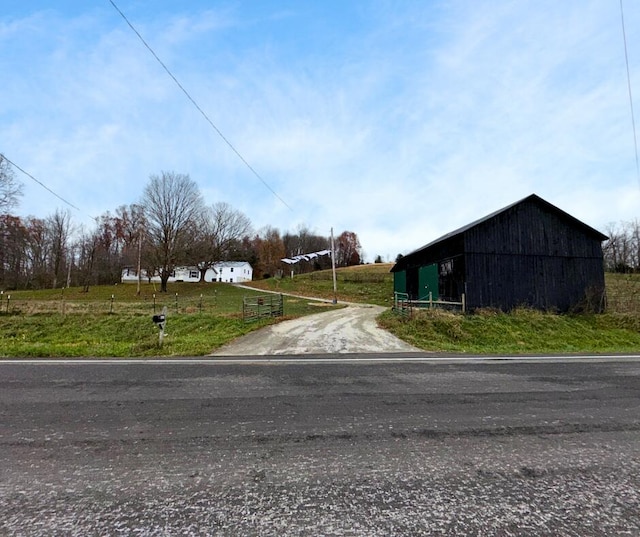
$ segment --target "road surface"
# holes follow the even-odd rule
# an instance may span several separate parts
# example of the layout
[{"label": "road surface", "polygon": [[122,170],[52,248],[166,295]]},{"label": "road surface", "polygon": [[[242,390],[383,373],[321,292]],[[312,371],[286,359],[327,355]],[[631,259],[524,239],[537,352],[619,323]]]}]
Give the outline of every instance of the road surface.
[{"label": "road surface", "polygon": [[640,363],[636,360],[477,363],[401,362],[317,363],[308,355],[299,363],[264,361],[251,364],[181,361],[161,363],[0,363],[0,535],[342,535],[363,536],[414,535],[558,535],[587,536],[640,535]]}]

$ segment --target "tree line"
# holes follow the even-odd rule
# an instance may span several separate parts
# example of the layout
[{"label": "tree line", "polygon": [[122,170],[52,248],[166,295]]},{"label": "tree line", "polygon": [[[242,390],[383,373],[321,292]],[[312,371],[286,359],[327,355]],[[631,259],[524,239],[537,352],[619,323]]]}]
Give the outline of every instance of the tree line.
[{"label": "tree line", "polygon": [[609,238],[603,245],[603,251],[605,263],[605,269],[610,272],[629,273],[640,272],[640,223],[637,219],[633,221],[608,224],[604,232]]},{"label": "tree line", "polygon": [[[188,175],[172,172],[151,175],[138,202],[121,206],[98,217],[90,229],[74,225],[69,211],[58,210],[43,218],[14,216],[12,212],[19,204],[22,190],[8,162],[0,156],[0,289],[36,289],[81,286],[87,291],[91,285],[120,283],[123,268],[133,269],[137,274],[160,275],[162,292],[167,290],[167,282],[177,266],[198,267],[203,282],[207,270],[219,261],[247,261],[252,265],[255,279],[278,275],[289,269],[280,259],[332,248],[330,237],[320,236],[301,226],[293,232],[282,233],[270,225],[255,232],[249,218],[226,202],[206,204],[197,185]],[[361,264],[361,248],[357,235],[350,231],[344,231],[335,238],[336,266]],[[295,271],[300,272],[331,268],[330,256],[320,257],[296,264]]]}]

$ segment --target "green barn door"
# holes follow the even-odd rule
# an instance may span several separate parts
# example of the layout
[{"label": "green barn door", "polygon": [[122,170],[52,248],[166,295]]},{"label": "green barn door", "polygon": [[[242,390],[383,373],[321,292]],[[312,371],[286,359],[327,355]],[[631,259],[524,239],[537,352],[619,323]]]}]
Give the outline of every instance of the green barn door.
[{"label": "green barn door", "polygon": [[394,277],[394,292],[405,293],[407,292],[406,283],[406,271],[401,271],[393,273]]},{"label": "green barn door", "polygon": [[439,282],[438,263],[425,266],[419,268],[419,300],[428,300],[430,291],[432,294],[432,299],[437,301],[439,294],[438,292],[439,288]]}]

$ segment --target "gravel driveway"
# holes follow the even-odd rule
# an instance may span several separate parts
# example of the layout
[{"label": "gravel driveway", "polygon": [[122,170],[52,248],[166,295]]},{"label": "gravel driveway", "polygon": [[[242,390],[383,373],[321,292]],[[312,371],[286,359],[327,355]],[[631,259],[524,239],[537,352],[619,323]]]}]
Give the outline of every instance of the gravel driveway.
[{"label": "gravel driveway", "polygon": [[284,322],[264,328],[242,337],[216,351],[212,356],[281,355],[356,353],[364,353],[423,352],[378,327],[375,318],[386,309],[380,306],[351,304],[344,308],[328,311]]}]

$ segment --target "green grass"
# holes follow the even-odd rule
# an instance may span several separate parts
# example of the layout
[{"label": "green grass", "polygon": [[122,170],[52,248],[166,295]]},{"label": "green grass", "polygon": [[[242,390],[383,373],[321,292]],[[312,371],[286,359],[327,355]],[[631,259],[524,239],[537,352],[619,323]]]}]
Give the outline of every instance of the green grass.
[{"label": "green grass", "polygon": [[383,314],[379,320],[380,325],[406,341],[424,350],[460,353],[487,354],[520,354],[623,353],[640,351],[640,275],[606,274],[607,310],[604,314],[561,315],[526,309],[519,309],[509,313],[486,310],[479,311],[472,315],[462,315],[436,310],[419,312],[411,319],[405,319],[390,312]]},{"label": "green grass", "polygon": [[[338,302],[361,302],[390,307],[393,305],[393,275],[389,272],[393,264],[371,264],[337,269],[337,296]],[[287,293],[292,293],[328,299],[334,299],[332,270],[326,270],[277,279],[273,278],[251,282],[252,287]]]},{"label": "green grass", "polygon": [[51,311],[67,312],[85,310],[93,312],[152,312],[154,307],[158,310],[165,306],[171,311],[191,312],[195,310],[222,313],[241,312],[242,297],[252,295],[256,292],[224,283],[179,283],[169,284],[167,293],[161,293],[157,285],[144,283],[138,296],[135,284],[91,287],[86,293],[80,287],[63,289],[34,291],[6,291],[4,295],[2,311],[6,312],[7,304],[7,296],[11,296],[9,307],[10,311],[20,310],[24,312]]},{"label": "green grass", "polygon": [[384,314],[379,318],[380,325],[411,344],[428,351],[480,354],[530,354],[613,353],[636,352],[640,349],[640,323],[635,315],[611,314],[560,315],[522,309],[509,313],[487,311],[469,315],[462,315],[439,310],[427,310],[419,312],[408,320],[390,312]]},{"label": "green grass", "polygon": [[[640,346],[640,275],[606,274],[608,309],[605,315],[559,315],[532,310],[520,309],[508,314],[485,310],[472,315],[460,315],[439,310],[419,312],[413,319],[407,320],[388,311],[379,318],[379,324],[402,339],[424,350],[444,352],[489,354],[606,353],[639,352]],[[389,263],[338,269],[338,301],[367,302],[391,307],[393,292],[393,280]],[[261,282],[252,282],[256,286],[312,296],[333,297],[331,270],[276,280],[272,279]]]},{"label": "green grass", "polygon": [[64,315],[35,314],[20,317],[20,323],[16,324],[11,316],[0,317],[0,356],[48,357],[62,356],[73,357],[103,357],[205,355],[232,339],[249,332],[254,326],[243,323],[241,319],[205,314],[168,316],[165,336],[162,348],[159,347],[159,331],[148,316],[135,315],[75,314]]},{"label": "green grass", "polygon": [[[92,287],[87,294],[78,288],[38,291],[7,291],[0,298],[0,357],[109,356],[118,357],[141,356],[199,356],[208,354],[237,337],[278,319],[245,325],[240,317],[243,296],[264,294],[264,289],[327,299],[334,298],[331,270],[290,277],[253,282],[254,291],[219,283],[196,284],[184,283],[170,284],[168,293],[161,293],[151,284],[143,284],[140,296],[136,295],[136,285]],[[422,311],[411,319],[404,319],[388,311],[378,319],[382,326],[415,346],[431,351],[480,354],[607,353],[639,352],[640,348],[640,275],[606,274],[608,312],[601,315],[558,315],[523,309],[508,314],[486,310],[469,316],[439,311]],[[388,263],[338,269],[338,307],[343,302],[365,302],[391,307],[394,285]],[[285,319],[317,312],[332,305],[285,296]],[[168,308],[167,332],[162,349],[158,344],[158,330],[151,320],[151,315],[164,307]]]},{"label": "green grass", "polygon": [[[154,293],[154,286],[144,285],[141,295],[136,296],[136,285],[126,285],[91,288],[88,294],[79,289],[37,291],[7,292],[0,303],[0,357],[67,357],[195,356],[206,355],[237,337],[270,323],[314,313],[332,305],[289,297],[284,298],[284,317],[246,324],[242,321],[242,297],[265,294],[261,291],[249,290],[226,284],[184,284],[170,285],[168,293]],[[159,331],[151,319],[154,312],[159,313],[163,307],[167,308],[166,335],[161,348],[159,345]]]},{"label": "green grass", "polygon": [[607,273],[605,276],[607,296],[608,311],[618,313],[640,314],[640,274],[619,274]]}]

